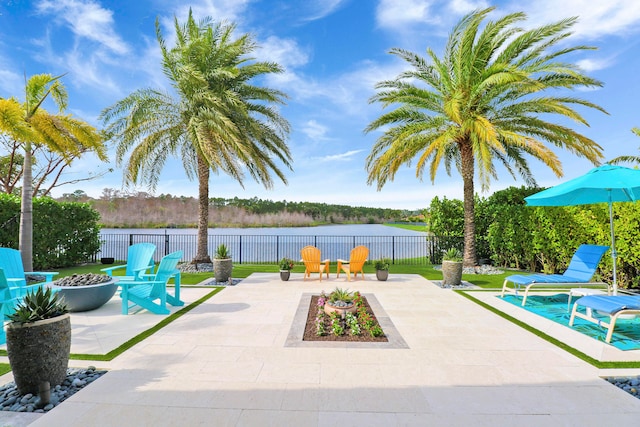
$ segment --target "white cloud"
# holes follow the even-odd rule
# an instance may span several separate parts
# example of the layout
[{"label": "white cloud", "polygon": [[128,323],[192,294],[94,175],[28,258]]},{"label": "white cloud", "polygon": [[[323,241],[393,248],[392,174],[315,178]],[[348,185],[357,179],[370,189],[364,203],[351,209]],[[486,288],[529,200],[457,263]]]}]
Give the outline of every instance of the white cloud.
[{"label": "white cloud", "polygon": [[275,62],[286,68],[293,68],[302,66],[308,63],[309,59],[309,55],[292,39],[285,39],[274,36],[270,36],[265,40],[259,42],[259,48],[255,53],[255,57],[262,61]]},{"label": "white cloud", "polygon": [[431,21],[430,8],[434,2],[430,0],[380,0],[376,10],[376,19],[379,26],[384,28],[399,29],[415,23],[422,23]]},{"label": "white cloud", "polygon": [[575,62],[579,67],[586,72],[598,71],[606,68],[612,65],[613,61],[606,59],[599,60],[595,59],[585,59]]},{"label": "white cloud", "polygon": [[42,0],[36,7],[38,12],[45,14],[53,14],[58,19],[66,22],[73,33],[80,37],[97,42],[114,53],[121,54],[127,53],[129,49],[128,45],[118,36],[114,29],[113,11],[102,8],[99,4],[92,1],[70,0]]},{"label": "white cloud", "polygon": [[320,161],[325,162],[344,161],[348,161],[352,159],[355,155],[364,151],[365,150],[353,150],[338,154],[332,155],[328,155],[321,158],[320,157]]},{"label": "white cloud", "polygon": [[489,6],[487,2],[482,0],[478,1],[468,0],[451,0],[448,6],[452,11],[458,14],[463,15],[471,12],[477,9],[483,9]]},{"label": "white cloud", "polygon": [[[526,13],[529,17],[528,24],[537,26],[557,21],[564,18],[575,16],[579,18],[578,23],[573,28],[576,37],[587,39],[594,39],[609,35],[620,35],[624,36],[637,33],[640,20],[640,3],[636,0],[612,0],[602,1],[582,0],[563,0],[562,8],[558,8],[556,0],[541,0],[530,3]],[[517,11],[521,9],[520,3],[515,1],[509,6]]]},{"label": "white cloud", "polygon": [[24,78],[18,74],[11,71],[7,69],[3,69],[1,64],[0,66],[0,96],[2,97],[17,96],[23,92],[24,82]]},{"label": "white cloud", "polygon": [[[341,6],[347,2],[344,0],[306,0],[305,3],[306,8],[309,12],[308,16],[303,20],[307,21],[311,21],[321,19],[329,15],[335,11]],[[358,1],[363,1],[361,0],[355,0]]]},{"label": "white cloud", "polygon": [[327,139],[326,135],[329,127],[322,125],[314,120],[308,120],[303,126],[301,130],[306,136],[315,141],[320,140]]}]

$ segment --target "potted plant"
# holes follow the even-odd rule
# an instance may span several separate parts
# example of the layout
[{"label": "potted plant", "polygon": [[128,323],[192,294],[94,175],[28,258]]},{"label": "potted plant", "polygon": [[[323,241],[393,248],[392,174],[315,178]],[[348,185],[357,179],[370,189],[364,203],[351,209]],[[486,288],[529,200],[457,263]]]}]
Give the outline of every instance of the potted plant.
[{"label": "potted plant", "polygon": [[357,307],[353,301],[354,299],[354,294],[346,289],[342,289],[336,287],[325,300],[324,309],[325,313],[330,315],[331,313],[335,312],[344,317],[346,313],[356,313]]},{"label": "potted plant", "polygon": [[217,249],[214,255],[213,265],[215,281],[218,282],[228,282],[231,276],[232,270],[232,261],[227,248],[226,244],[220,244]]},{"label": "potted plant", "polygon": [[282,281],[288,281],[290,277],[291,270],[293,269],[294,265],[294,261],[291,259],[285,257],[280,260],[279,267],[280,273],[280,277]]},{"label": "potted plant", "polygon": [[7,352],[15,383],[21,394],[45,392],[66,380],[70,353],[71,341],[71,331],[70,318],[65,302],[49,288],[41,288],[34,292],[29,292],[16,306],[14,312],[8,315],[9,322],[6,330]]},{"label": "potted plant", "polygon": [[390,260],[386,258],[382,258],[374,262],[374,267],[376,271],[376,276],[379,281],[386,281],[388,278],[389,268],[390,264]]},{"label": "potted plant", "polygon": [[463,265],[463,258],[461,252],[455,248],[450,248],[444,252],[442,265],[443,281],[443,286],[457,286],[461,284]]}]

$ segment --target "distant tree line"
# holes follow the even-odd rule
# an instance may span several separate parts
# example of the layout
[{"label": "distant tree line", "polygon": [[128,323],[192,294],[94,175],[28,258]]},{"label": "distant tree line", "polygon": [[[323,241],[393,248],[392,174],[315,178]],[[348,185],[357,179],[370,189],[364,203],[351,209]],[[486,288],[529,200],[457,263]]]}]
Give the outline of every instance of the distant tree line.
[{"label": "distant tree line", "polygon": [[[329,204],[323,203],[278,201],[266,200],[255,197],[247,199],[235,198],[210,198],[209,227],[297,226],[352,223],[381,223],[391,221],[413,221],[419,212],[404,210]],[[106,187],[99,199],[90,198],[83,190],[63,194],[60,200],[86,202],[90,203],[100,214],[102,227],[117,228],[135,228],[196,227],[198,218],[198,202],[197,198],[164,194],[153,196],[145,192],[128,193]]]}]

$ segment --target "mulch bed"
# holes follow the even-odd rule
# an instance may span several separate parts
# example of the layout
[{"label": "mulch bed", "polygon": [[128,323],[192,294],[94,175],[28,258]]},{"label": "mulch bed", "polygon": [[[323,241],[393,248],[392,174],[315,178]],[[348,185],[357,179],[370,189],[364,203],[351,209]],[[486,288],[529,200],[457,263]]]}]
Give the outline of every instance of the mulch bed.
[{"label": "mulch bed", "polygon": [[[328,333],[322,336],[318,336],[315,321],[318,311],[322,309],[317,303],[320,296],[312,296],[311,299],[307,320],[303,337],[303,341],[325,341],[348,342],[388,342],[388,338],[384,335],[373,338],[363,327],[361,335],[352,335],[347,332],[343,335],[337,336],[331,333],[331,321],[329,316],[325,316],[325,329]],[[375,313],[374,313],[365,297],[362,297],[364,305],[368,313],[375,319]]]}]

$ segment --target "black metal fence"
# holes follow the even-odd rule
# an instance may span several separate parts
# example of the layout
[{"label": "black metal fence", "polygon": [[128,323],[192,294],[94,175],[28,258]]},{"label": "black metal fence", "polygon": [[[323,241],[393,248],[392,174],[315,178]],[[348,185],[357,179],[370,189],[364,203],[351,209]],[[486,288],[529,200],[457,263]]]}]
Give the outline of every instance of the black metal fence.
[{"label": "black metal fence", "polygon": [[[208,246],[211,253],[221,244],[226,244],[235,263],[277,263],[283,256],[296,260],[300,257],[300,248],[309,245],[316,246],[321,250],[323,258],[328,258],[334,261],[339,258],[348,260],[351,249],[362,244],[369,248],[369,259],[390,258],[393,264],[413,264],[418,265],[437,264],[441,262],[443,249],[447,249],[452,242],[445,242],[436,236],[367,236],[283,235],[208,235]],[[158,262],[163,255],[179,250],[184,251],[183,262],[195,258],[197,235],[171,234],[101,234],[101,248],[98,257],[112,257],[118,260],[126,260],[128,246],[136,243],[147,242],[155,244],[157,248],[155,256]],[[460,242],[455,242],[454,246],[458,246]]]}]

